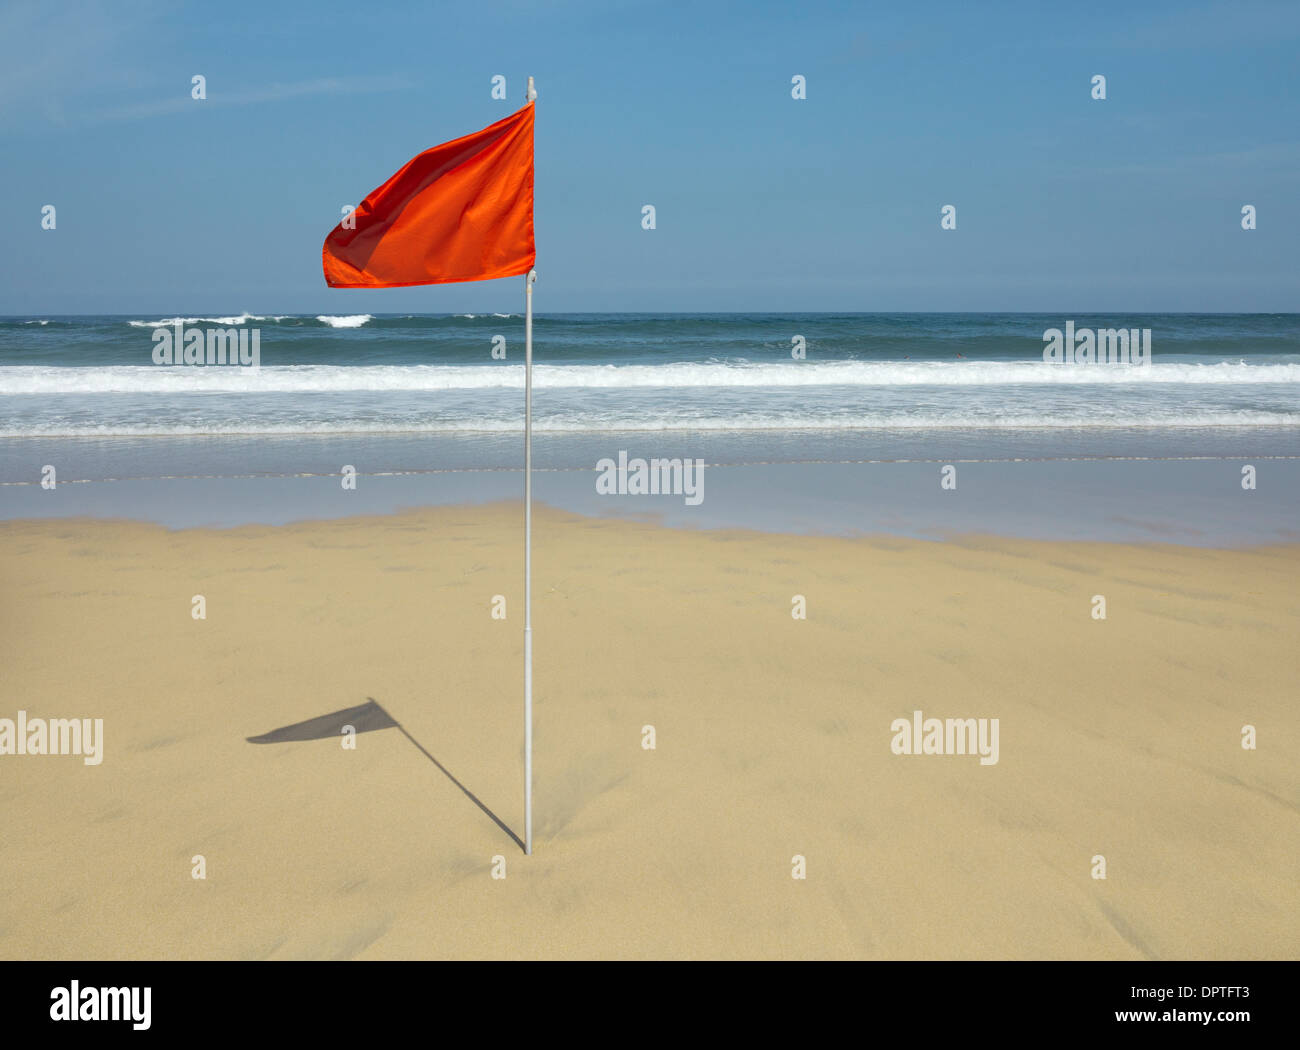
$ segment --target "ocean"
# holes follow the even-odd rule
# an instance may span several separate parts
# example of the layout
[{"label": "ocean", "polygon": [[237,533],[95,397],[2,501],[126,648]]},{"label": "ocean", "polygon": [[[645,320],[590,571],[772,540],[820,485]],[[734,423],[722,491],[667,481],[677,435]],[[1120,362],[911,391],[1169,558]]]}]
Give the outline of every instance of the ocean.
[{"label": "ocean", "polygon": [[[547,314],[534,317],[534,459],[540,471],[591,472],[597,459],[627,449],[632,455],[693,457],[716,466],[816,464],[1295,460],[1300,457],[1300,314],[1123,314]],[[0,498],[5,516],[52,512],[39,496],[42,467],[57,463],[59,480],[77,483],[250,478],[334,478],[346,463],[368,478],[441,478],[439,492],[466,491],[446,475],[519,471],[523,412],[523,320],[521,314],[399,315],[195,315],[0,318]],[[154,364],[154,335],[177,324],[202,329],[241,327],[258,330],[260,367]],[[1077,329],[1150,329],[1150,364],[1047,364],[1043,333],[1069,322]],[[481,478],[476,493],[507,499],[519,480]],[[436,501],[429,486],[407,485],[395,503]],[[159,510],[167,501],[155,496],[152,516],[174,523],[192,519]],[[253,517],[284,521],[293,508],[282,499],[278,511]]]},{"label": "ocean", "polygon": [[[1064,327],[1067,317],[1023,314],[777,315],[573,315],[538,316],[535,320],[536,430],[540,432],[821,430],[981,428],[1300,426],[1300,318],[1295,315],[1136,315],[1070,318],[1077,328],[1149,328],[1153,334],[1151,366],[1043,366],[1044,330]],[[175,318],[82,317],[8,318],[0,322],[0,437],[351,433],[514,432],[520,427],[524,323],[519,315],[399,316],[258,316],[247,315]],[[241,326],[260,329],[261,368],[255,373],[226,366],[154,366],[153,331],[178,321],[197,327]],[[505,338],[505,361],[491,358],[494,335]],[[793,339],[805,340],[806,360],[792,359]]]}]

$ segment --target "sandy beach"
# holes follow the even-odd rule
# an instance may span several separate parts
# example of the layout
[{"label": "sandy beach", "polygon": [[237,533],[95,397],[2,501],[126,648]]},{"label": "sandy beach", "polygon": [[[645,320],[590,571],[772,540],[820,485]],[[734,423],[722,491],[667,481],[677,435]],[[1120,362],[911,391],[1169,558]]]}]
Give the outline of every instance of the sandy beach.
[{"label": "sandy beach", "polygon": [[[536,854],[522,856],[520,506],[513,504],[431,509],[377,517],[212,531],[90,519],[0,522],[6,707],[0,718],[103,718],[103,762],[67,755],[0,755],[5,844],[0,853],[0,956],[7,958],[1294,958],[1300,938],[1294,859],[1300,854],[1295,687],[1300,667],[1299,545],[1224,551],[1167,545],[1059,543],[969,536],[945,542],[699,531],[538,510],[535,529]],[[997,763],[969,754],[893,754],[892,722],[922,718],[999,719]],[[1242,749],[1244,725],[1256,727],[1258,749]],[[1107,619],[1093,619],[1093,595],[1105,595]],[[343,716],[363,730],[343,747]],[[791,617],[793,596],[805,597],[807,620]],[[192,618],[194,595],[205,597],[206,619]],[[806,879],[792,878],[794,856],[806,858]]]}]

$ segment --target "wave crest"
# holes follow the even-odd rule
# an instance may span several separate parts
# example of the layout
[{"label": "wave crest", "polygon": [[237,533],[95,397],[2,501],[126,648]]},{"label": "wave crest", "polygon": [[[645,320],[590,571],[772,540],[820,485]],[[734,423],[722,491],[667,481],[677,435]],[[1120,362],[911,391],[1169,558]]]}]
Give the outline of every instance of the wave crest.
[{"label": "wave crest", "polygon": [[154,321],[131,320],[127,322],[130,327],[148,328],[171,327],[179,324],[188,325],[204,323],[226,326],[242,326],[250,321],[281,320],[292,315],[255,315],[244,313],[244,314],[221,317],[178,317],[166,318]]},{"label": "wave crest", "polygon": [[333,328],[358,328],[373,320],[373,316],[368,314],[361,315],[317,315],[316,320]]}]

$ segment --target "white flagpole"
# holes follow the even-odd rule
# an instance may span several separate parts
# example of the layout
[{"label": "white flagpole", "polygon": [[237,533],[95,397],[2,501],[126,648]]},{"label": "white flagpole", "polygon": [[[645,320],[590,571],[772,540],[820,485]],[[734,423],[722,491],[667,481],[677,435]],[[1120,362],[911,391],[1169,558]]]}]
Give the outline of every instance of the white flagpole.
[{"label": "white flagpole", "polygon": [[[526,274],[525,355],[525,561],[524,600],[525,616],[524,637],[525,785],[525,823],[524,851],[527,856],[532,854],[532,639],[531,616],[531,528],[532,494],[531,469],[532,332],[532,296],[536,273],[535,269]],[[528,78],[527,98],[530,103],[535,99],[534,77]]]}]

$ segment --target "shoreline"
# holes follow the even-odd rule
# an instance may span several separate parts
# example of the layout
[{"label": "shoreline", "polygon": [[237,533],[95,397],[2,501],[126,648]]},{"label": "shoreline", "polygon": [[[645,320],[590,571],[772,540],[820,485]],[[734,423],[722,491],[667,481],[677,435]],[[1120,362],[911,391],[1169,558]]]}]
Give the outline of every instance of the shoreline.
[{"label": "shoreline", "polygon": [[[930,539],[979,533],[1029,539],[1096,540],[1124,543],[1164,541],[1211,548],[1238,548],[1300,541],[1300,458],[1230,457],[975,460],[954,458],[883,461],[771,462],[725,465],[704,463],[702,494],[693,505],[680,495],[639,495],[600,490],[601,472],[592,466],[537,465],[534,472],[534,504],[595,518],[636,519],[651,517],[670,527],[706,529],[750,528],[770,534],[857,536],[881,534]],[[77,478],[75,464],[61,468],[57,488],[48,491],[36,480],[0,485],[0,520],[94,518],[152,521],[174,529],[198,527],[232,528],[245,524],[275,525],[397,513],[413,508],[522,502],[522,470],[517,466],[374,471],[358,456],[354,488],[344,488],[342,473],[325,471],[327,463],[302,464],[322,472],[284,474],[256,472],[236,476]],[[1252,468],[1255,488],[1243,487],[1243,470]]]}]

